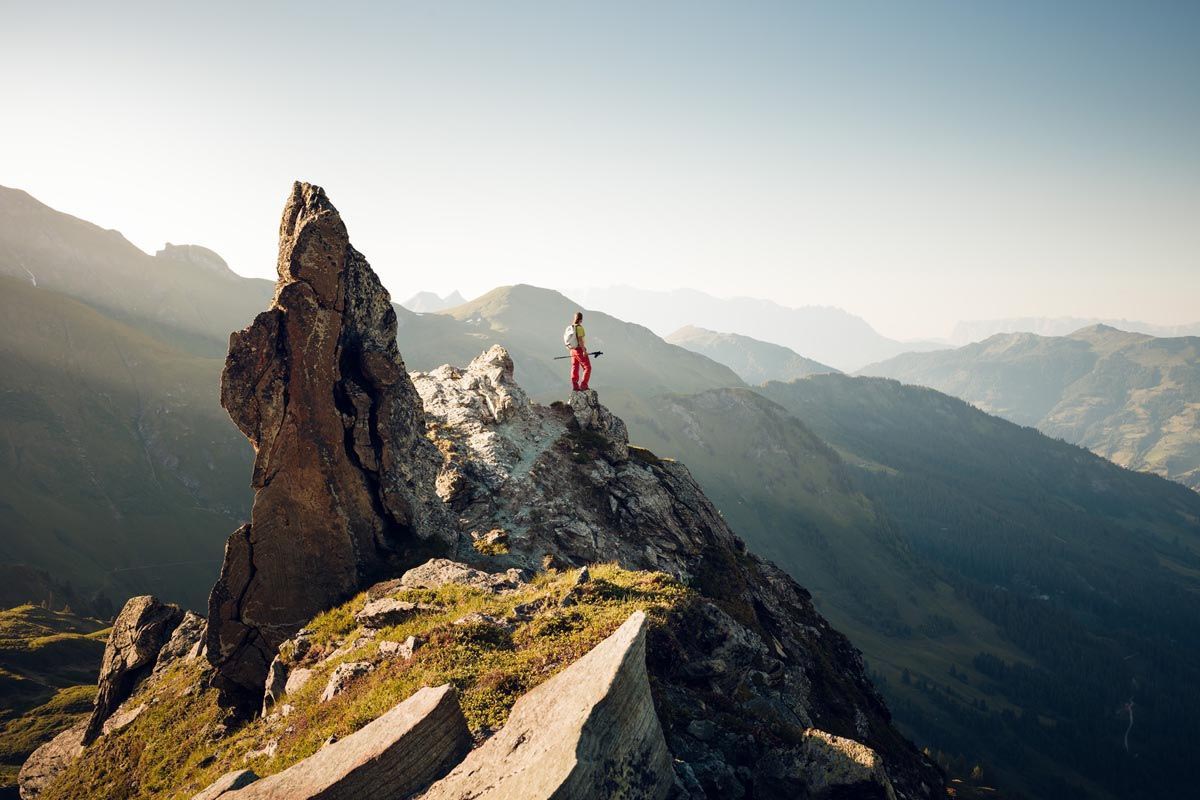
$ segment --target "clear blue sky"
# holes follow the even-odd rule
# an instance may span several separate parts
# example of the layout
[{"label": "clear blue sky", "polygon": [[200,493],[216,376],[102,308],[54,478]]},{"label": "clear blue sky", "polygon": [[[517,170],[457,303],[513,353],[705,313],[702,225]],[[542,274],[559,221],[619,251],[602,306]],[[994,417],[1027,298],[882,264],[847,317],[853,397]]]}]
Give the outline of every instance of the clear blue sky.
[{"label": "clear blue sky", "polygon": [[1200,2],[704,2],[154,3],[31,3],[0,0],[0,184],[25,188],[47,204],[121,231],[145,250],[187,241],[211,246],[241,273],[272,277],[278,215],[292,178],[322,183],[348,220],[353,238],[399,299],[419,289],[479,293],[498,284],[688,286],[722,295],[766,296],[788,304],[833,304],[864,316],[887,335],[943,336],[957,319],[1026,315],[1121,316],[1171,324],[1200,319]]}]

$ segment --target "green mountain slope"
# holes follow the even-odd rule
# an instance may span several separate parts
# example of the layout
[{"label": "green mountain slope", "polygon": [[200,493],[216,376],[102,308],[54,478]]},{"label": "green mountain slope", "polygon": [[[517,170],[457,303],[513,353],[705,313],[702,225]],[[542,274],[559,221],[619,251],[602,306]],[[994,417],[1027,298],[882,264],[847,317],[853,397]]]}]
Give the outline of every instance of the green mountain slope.
[{"label": "green mountain slope", "polygon": [[788,381],[814,374],[838,372],[838,370],[802,356],[789,348],[737,334],[722,333],[688,325],[665,337],[666,341],[704,355],[731,368],[748,384],[755,385],[770,380]]},{"label": "green mountain slope", "polygon": [[[974,656],[969,674],[956,668],[954,676],[910,674],[908,687],[916,686],[941,708],[938,715],[894,700],[896,713],[924,740],[950,751],[983,748],[1012,783],[1039,797],[1105,796],[1124,797],[1182,796],[1190,790],[1191,744],[1200,739],[1200,698],[1188,688],[1200,682],[1200,496],[1166,480],[1122,469],[1082,449],[991,416],[938,392],[881,379],[816,376],[786,384],[768,383],[760,391],[802,419],[856,466],[856,483],[897,525],[916,553],[954,584],[956,591],[1034,661],[1026,665],[985,649]],[[968,686],[988,694],[985,708],[965,692]],[[1133,701],[1136,723],[1124,745]]]},{"label": "green mountain slope", "polygon": [[145,254],[115,231],[108,230],[51,209],[20,190],[0,187],[0,275],[19,279],[32,286],[58,291],[95,307],[107,315],[140,328],[157,338],[192,353],[223,357],[230,332],[245,326],[268,302],[273,291],[273,282],[243,278],[230,271],[220,257],[205,248],[168,246],[155,257]]},{"label": "green mountain slope", "polygon": [[0,611],[0,796],[16,797],[16,774],[24,760],[36,747],[73,723],[90,710],[104,647],[105,625],[99,621],[29,605]]},{"label": "green mountain slope", "polygon": [[0,278],[0,457],[0,562],[36,565],[84,590],[100,589],[112,599],[150,592],[202,608],[226,535],[248,511],[250,448],[217,403],[221,361],[183,353],[62,294],[12,279]]},{"label": "green mountain slope", "polygon": [[861,374],[886,377],[938,389],[1012,421],[1036,427],[1048,435],[1083,446],[1123,466],[1166,476],[1200,491],[1200,337],[1157,338],[1098,325],[1061,337],[1045,337],[1032,334],[1005,334],[950,351],[906,354],[863,369]]}]

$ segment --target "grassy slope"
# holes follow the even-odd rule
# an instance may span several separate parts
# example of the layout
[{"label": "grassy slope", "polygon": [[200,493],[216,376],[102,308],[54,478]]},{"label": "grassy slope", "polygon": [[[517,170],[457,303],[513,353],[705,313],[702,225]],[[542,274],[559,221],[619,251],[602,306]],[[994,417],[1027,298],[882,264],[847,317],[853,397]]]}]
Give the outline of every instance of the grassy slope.
[{"label": "grassy slope", "polygon": [[73,723],[90,710],[107,630],[101,622],[35,606],[25,605],[0,612],[0,793],[15,786],[16,774],[24,760],[36,747]]},{"label": "grassy slope", "polygon": [[0,437],[0,561],[31,563],[81,587],[98,587],[119,600],[131,594],[150,592],[197,607],[203,604],[227,534],[247,512],[250,449],[216,400],[221,361],[185,354],[65,296],[12,279],[0,280]]},{"label": "grassy slope", "polygon": [[[476,735],[501,726],[517,697],[575,661],[619,626],[634,610],[645,609],[653,625],[662,625],[666,613],[690,601],[693,593],[661,574],[629,572],[602,565],[592,569],[593,580],[582,586],[577,604],[558,609],[557,602],[569,591],[575,573],[546,573],[520,593],[500,597],[453,584],[437,590],[405,590],[395,596],[442,606],[383,632],[362,647],[330,658],[304,687],[281,700],[294,708],[286,718],[258,718],[219,740],[209,736],[223,716],[197,662],[177,664],[158,683],[145,685],[133,703],[161,698],[119,735],[102,738],[42,796],[47,800],[69,800],[83,795],[94,800],[149,798],[187,798],[228,770],[249,766],[260,775],[272,774],[315,752],[330,735],[347,736],[422,687],[451,682],[457,687],[468,723]],[[411,661],[389,659],[326,704],[318,701],[330,673],[340,663],[374,657],[381,640],[401,641],[412,634],[426,641]],[[355,638],[354,614],[365,604],[364,594],[314,619],[314,647],[304,663]],[[508,634],[488,625],[453,625],[453,621],[473,612],[508,617],[518,603],[548,602],[551,612],[519,624]],[[275,738],[279,746],[273,758],[263,755],[247,760],[244,756]]]},{"label": "grassy slope", "polygon": [[[970,661],[966,684],[942,675],[920,673],[917,689],[941,710],[936,714],[898,704],[898,718],[916,722],[922,738],[959,751],[970,744],[984,747],[1017,784],[1046,796],[1052,779],[1087,775],[1106,785],[1111,796],[1135,797],[1142,791],[1177,789],[1200,709],[1177,688],[1200,683],[1200,617],[1195,600],[1200,593],[1200,497],[1171,482],[1121,469],[1081,449],[987,415],[941,393],[878,379],[820,376],[786,384],[770,383],[761,390],[801,418],[854,460],[870,466],[859,471],[857,483],[894,519],[919,555],[945,573],[977,609],[1036,660],[1033,669],[1016,667],[1009,659]],[[1132,756],[1123,751],[1122,738],[1127,722],[1121,707],[1132,692],[1141,711]],[[974,715],[968,689],[987,688],[990,714]],[[995,713],[997,699],[1025,710],[1021,719],[1005,719]],[[974,721],[978,730],[955,730],[955,721]],[[889,675],[889,694],[900,689]]]},{"label": "grassy slope", "polygon": [[1044,337],[1031,334],[1002,334],[952,351],[907,354],[863,369],[861,374],[893,378],[938,389],[1019,424],[1036,426],[1046,434],[1079,444],[1124,466],[1169,477],[1200,490],[1200,337],[1156,338],[1097,325],[1064,337]]}]

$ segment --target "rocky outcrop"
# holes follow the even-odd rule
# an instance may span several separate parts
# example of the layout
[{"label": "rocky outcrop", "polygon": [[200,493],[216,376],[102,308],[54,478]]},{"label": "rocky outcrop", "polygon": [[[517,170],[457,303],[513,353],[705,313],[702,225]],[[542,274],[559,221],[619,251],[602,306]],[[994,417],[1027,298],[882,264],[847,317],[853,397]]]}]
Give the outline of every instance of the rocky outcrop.
[{"label": "rocky outcrop", "polygon": [[323,748],[315,754],[279,773],[253,782],[243,788],[214,795],[228,800],[385,800],[408,797],[442,776],[460,759],[470,746],[471,739],[453,686],[445,685],[437,688],[424,688],[356,732]]},{"label": "rocky outcrop", "polygon": [[453,800],[495,798],[582,800],[598,797],[665,798],[675,783],[671,760],[653,704],[645,666],[646,616],[638,611],[614,633],[569,667],[518,699],[504,727],[422,796],[423,800]]},{"label": "rocky outcrop", "polygon": [[280,644],[317,613],[343,600],[387,570],[402,567],[414,548],[436,539],[444,549],[454,538],[433,488],[440,458],[425,436],[425,416],[395,343],[396,318],[390,299],[364,257],[352,247],[340,216],[321,188],[297,182],[285,207],[280,232],[278,281],[272,305],[247,328],[232,335],[221,388],[221,402],[255,449],[251,522],[231,535],[209,605],[208,656],[217,670],[214,681],[226,701],[249,711],[257,706],[267,669]]},{"label": "rocky outcrop", "polygon": [[594,392],[576,393],[569,402],[545,407],[532,403],[513,379],[511,360],[501,347],[493,347],[464,369],[448,367],[412,376],[429,420],[429,432],[444,456],[437,488],[470,533],[503,530],[506,552],[486,556],[493,568],[539,569],[544,563],[560,569],[614,560],[626,568],[661,570],[696,588],[701,600],[652,634],[648,663],[663,729],[677,768],[681,797],[793,799],[813,776],[799,765],[819,769],[820,761],[801,757],[805,731],[814,727],[872,750],[881,762],[880,774],[905,798],[929,798],[940,792],[940,772],[893,728],[886,705],[868,680],[860,653],[817,613],[807,592],[779,569],[749,552],[683,465],[629,445],[625,425],[602,405]]},{"label": "rocky outcrop", "polygon": [[105,648],[93,711],[85,727],[82,741],[86,745],[100,735],[104,722],[132,693],[138,681],[152,670],[162,649],[184,617],[184,612],[175,605],[162,603],[152,596],[140,596],[129,599],[115,620]]}]

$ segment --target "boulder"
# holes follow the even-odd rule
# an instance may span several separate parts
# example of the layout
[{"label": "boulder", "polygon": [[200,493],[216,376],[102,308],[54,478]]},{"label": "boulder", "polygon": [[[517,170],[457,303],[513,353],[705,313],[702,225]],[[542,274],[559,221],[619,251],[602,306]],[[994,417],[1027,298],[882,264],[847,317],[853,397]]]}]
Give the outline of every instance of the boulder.
[{"label": "boulder", "polygon": [[424,688],[351,735],[327,745],[311,756],[281,772],[220,796],[229,800],[387,800],[411,796],[445,774],[470,747],[471,738],[454,689],[449,684],[435,688]]},{"label": "boulder", "polygon": [[190,611],[185,611],[182,619],[158,654],[153,672],[160,672],[179,659],[189,660],[195,657],[199,652],[198,648],[204,640],[206,623],[204,618]]},{"label": "boulder", "polygon": [[436,589],[448,584],[459,584],[491,592],[518,590],[526,586],[518,569],[511,569],[503,573],[490,573],[444,558],[435,558],[404,573],[397,583],[398,588]]},{"label": "boulder", "polygon": [[26,760],[19,771],[18,780],[19,793],[22,800],[34,800],[60,773],[74,762],[84,751],[84,735],[87,723],[83,721],[60,733],[48,742],[37,748]]},{"label": "boulder", "polygon": [[191,800],[216,800],[221,797],[227,797],[233,792],[258,780],[258,776],[250,769],[240,769],[225,774],[200,793],[194,796]]},{"label": "boulder", "polygon": [[651,697],[645,662],[646,617],[637,611],[618,630],[569,667],[521,697],[514,706],[506,725],[421,797],[425,800],[505,798],[570,800],[600,797],[641,798],[666,798],[676,782],[671,759]]},{"label": "boulder", "polygon": [[370,673],[373,669],[373,665],[368,662],[345,662],[335,667],[331,674],[320,698],[320,702],[327,702],[342,692],[356,679]]},{"label": "boulder", "polygon": [[277,285],[272,305],[247,328],[232,335],[221,387],[221,403],[257,451],[251,480],[255,491],[250,522],[229,536],[219,578],[209,598],[207,656],[217,670],[213,680],[224,702],[248,713],[256,710],[269,664],[283,642],[316,614],[349,598],[375,576],[403,561],[422,540],[454,541],[455,535],[434,488],[442,457],[425,435],[425,414],[396,345],[396,317],[389,296],[363,256],[351,245],[343,220],[320,187],[295,183],[281,222]]},{"label": "boulder", "polygon": [[293,670],[289,673],[285,684],[284,693],[288,695],[292,694],[300,690],[310,680],[314,673],[312,669],[302,667]]},{"label": "boulder", "polygon": [[437,607],[429,604],[409,602],[385,597],[380,599],[368,600],[363,609],[355,615],[356,622],[368,629],[379,629],[399,624],[411,618],[421,611],[428,611],[437,610]]},{"label": "boulder", "polygon": [[93,710],[85,728],[83,739],[85,746],[101,734],[103,724],[112,712],[132,694],[138,682],[152,671],[161,651],[185,615],[176,605],[162,603],[152,596],[140,596],[129,599],[115,620],[104,651]]},{"label": "boulder", "polygon": [[812,728],[804,732],[800,758],[797,764],[799,777],[815,797],[845,795],[848,788],[853,787],[857,792],[856,797],[877,797],[881,800],[896,800],[896,796],[885,771],[883,761],[872,748],[853,740]]}]

